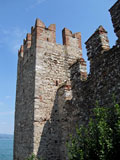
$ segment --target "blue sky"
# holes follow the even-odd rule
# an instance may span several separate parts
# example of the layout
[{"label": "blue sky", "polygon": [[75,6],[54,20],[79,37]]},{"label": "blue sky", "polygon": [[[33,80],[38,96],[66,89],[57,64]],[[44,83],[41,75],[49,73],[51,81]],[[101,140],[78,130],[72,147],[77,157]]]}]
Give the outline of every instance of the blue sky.
[{"label": "blue sky", "polygon": [[[99,25],[103,25],[104,28],[108,31],[108,35],[110,42],[111,48],[115,44],[116,38],[115,34],[114,34],[110,15],[108,9],[117,1],[113,0],[5,0],[0,2],[0,133],[8,133],[12,134],[14,129],[14,118],[15,98],[16,86],[17,64],[17,52],[25,37],[27,32],[30,32],[31,26],[33,26],[36,18],[40,18],[48,27],[51,24],[55,23],[57,28],[56,35],[57,39],[57,43],[62,44],[62,29],[65,27],[69,29],[74,32],[81,32],[82,37],[83,56],[87,62],[86,50],[84,43],[93,33],[97,29]],[[89,66],[88,69],[89,71]]]}]

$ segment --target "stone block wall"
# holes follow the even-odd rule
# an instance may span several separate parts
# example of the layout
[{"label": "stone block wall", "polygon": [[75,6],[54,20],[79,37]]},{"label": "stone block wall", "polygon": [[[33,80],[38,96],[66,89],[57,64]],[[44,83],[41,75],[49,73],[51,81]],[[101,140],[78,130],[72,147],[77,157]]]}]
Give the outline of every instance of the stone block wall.
[{"label": "stone block wall", "polygon": [[[14,142],[14,149],[15,147],[14,154],[14,159],[19,159],[20,156],[23,160],[25,156],[31,154],[31,153],[33,149],[33,120],[34,116],[33,112],[34,100],[34,96],[35,72],[35,55],[33,54],[35,50],[35,47],[33,43],[31,44],[31,36],[27,35],[26,41],[25,39],[24,41],[24,45],[22,45],[20,50],[18,54],[18,69],[17,84],[16,89],[17,87],[16,94],[16,106],[15,111],[16,109],[15,116],[15,123]],[[31,46],[33,47],[31,49],[30,45]]]},{"label": "stone block wall", "polygon": [[[65,128],[63,121],[66,122],[63,111],[62,105],[58,104],[64,104],[66,100],[62,101],[58,99],[60,99],[58,90],[61,86],[65,85],[68,80],[70,83],[70,72],[69,67],[73,64],[79,59],[82,59],[81,38],[81,34],[79,33],[72,34],[71,30],[64,29],[62,33],[63,37],[63,44],[65,45],[56,44],[56,26],[52,23],[47,29],[43,22],[37,19],[34,27],[31,28],[31,34],[27,34],[27,36],[19,52],[18,61],[18,69],[17,84],[16,101],[15,124],[15,130],[14,153],[14,160],[22,160],[32,153],[36,154],[38,157],[42,157],[50,160],[57,159],[64,159],[60,157],[62,156],[65,160],[66,155],[66,151],[61,147],[66,145],[66,138],[61,139],[62,135],[66,135],[62,129]],[[84,71],[87,75],[86,71],[86,67],[81,60],[80,64],[79,71]],[[72,93],[66,93],[62,96],[72,97]],[[71,35],[66,35],[68,31]]]},{"label": "stone block wall", "polygon": [[56,27],[53,23],[47,28],[41,20],[37,19],[34,27],[31,28],[31,33],[27,35],[21,48],[18,55],[18,71],[17,80],[16,101],[15,124],[14,154],[14,160],[23,160],[32,153],[47,160],[68,160],[67,156],[66,141],[68,140],[70,132],[74,134],[75,126],[87,123],[92,108],[95,106],[97,100],[100,106],[111,106],[113,102],[112,95],[114,94],[116,98],[116,102],[120,103],[120,38],[119,33],[120,1],[118,0],[110,10],[115,31],[118,38],[115,46],[110,49],[109,45],[109,41],[107,37],[107,32],[101,25],[85,44],[87,49],[88,60],[90,60],[90,74],[87,76],[86,63],[82,57],[81,36],[79,32],[74,34],[68,29],[64,28],[62,32],[63,40],[63,45],[56,44]]},{"label": "stone block wall", "polygon": [[110,11],[111,17],[113,23],[114,31],[119,39],[120,37],[120,0],[116,0],[118,1],[111,7],[109,11]]},{"label": "stone block wall", "polygon": [[[120,104],[120,38],[118,35],[118,40],[116,41],[116,45],[111,48],[109,46],[109,41],[107,37],[107,33],[104,28],[100,26],[89,39],[85,42],[87,50],[88,60],[90,60],[90,72],[85,81],[80,81],[80,80],[79,76],[74,76],[73,72],[74,73],[79,74],[79,73],[74,65],[76,65],[76,62],[75,64],[71,66],[71,80],[73,96],[72,101],[71,99],[72,108],[79,106],[78,113],[79,113],[77,117],[78,119],[78,125],[83,123],[87,123],[91,110],[91,109],[95,107],[97,101],[100,107],[101,106],[109,107],[113,105],[113,95],[115,96],[116,102]],[[117,18],[119,18],[120,14],[119,9],[120,1],[117,1],[114,6],[110,9],[112,18],[117,12],[117,17],[115,18],[114,16],[116,22],[118,22]]]}]

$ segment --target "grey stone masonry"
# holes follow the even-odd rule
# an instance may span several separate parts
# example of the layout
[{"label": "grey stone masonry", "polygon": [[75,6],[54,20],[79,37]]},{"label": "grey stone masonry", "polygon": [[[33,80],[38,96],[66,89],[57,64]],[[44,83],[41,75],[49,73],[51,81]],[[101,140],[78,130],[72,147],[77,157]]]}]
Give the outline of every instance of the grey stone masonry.
[{"label": "grey stone masonry", "polygon": [[103,106],[108,107],[113,105],[112,95],[115,94],[116,102],[120,104],[120,1],[118,0],[110,10],[111,15],[115,32],[118,38],[116,45],[111,48],[109,46],[109,41],[107,37],[107,31],[101,26],[97,29],[91,37],[87,40],[86,44],[88,59],[90,62],[90,72],[87,76],[86,63],[82,57],[81,36],[80,32],[73,33],[65,27],[62,32],[63,40],[63,45],[56,44],[56,27],[53,23],[47,28],[41,20],[37,19],[34,27],[31,28],[31,33],[27,35],[25,40],[18,53],[18,66],[17,79],[16,98],[14,144],[14,160],[24,160],[33,153],[38,157],[47,160],[68,160],[66,143],[69,139],[69,133],[75,134],[76,125],[87,124],[92,108],[95,107],[96,101],[98,101],[99,106]]},{"label": "grey stone masonry", "polygon": [[97,59],[99,62],[99,57],[100,59],[101,53],[102,55],[104,51],[106,51],[110,49],[109,45],[109,41],[107,35],[107,31],[105,31],[105,29],[101,26],[99,26],[99,27],[95,32],[87,41],[88,42],[85,42],[87,50],[88,61],[89,59],[90,61],[90,72],[94,72],[95,69],[96,71],[96,66],[95,66]]},{"label": "grey stone masonry", "polygon": [[111,18],[113,23],[114,29],[115,32],[119,39],[120,37],[120,0],[119,0],[110,8],[109,12],[110,10]]},{"label": "grey stone masonry", "polygon": [[[63,31],[63,41],[64,45],[56,44],[56,26],[52,23],[47,29],[43,22],[37,19],[34,27],[31,28],[31,34],[27,34],[27,36],[24,43],[19,52],[18,61],[17,89],[16,94],[16,101],[15,124],[14,152],[14,160],[22,160],[29,156],[32,153],[47,160],[56,160],[65,159],[66,155],[66,148],[65,150],[66,138],[69,133],[62,128],[66,128],[66,115],[62,107],[66,100],[66,97],[72,97],[72,93],[66,90],[64,95],[63,93],[64,101],[59,100],[63,98],[58,95],[59,92],[58,89],[65,84],[65,86],[71,86],[66,84],[67,81],[70,81],[70,72],[69,67],[77,61],[77,60],[82,58],[81,39],[81,34],[79,33],[72,34],[71,30],[65,29]],[[80,63],[79,70],[87,75],[86,66],[81,61]],[[67,32],[70,32],[69,36]]]}]

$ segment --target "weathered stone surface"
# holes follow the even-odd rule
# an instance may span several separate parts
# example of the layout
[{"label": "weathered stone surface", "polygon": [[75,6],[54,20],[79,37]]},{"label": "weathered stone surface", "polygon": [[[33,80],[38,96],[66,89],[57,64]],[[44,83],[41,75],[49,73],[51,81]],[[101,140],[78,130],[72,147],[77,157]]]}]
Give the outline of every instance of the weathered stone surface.
[{"label": "weathered stone surface", "polygon": [[[32,28],[31,34],[27,34],[26,40],[24,40],[24,44],[21,48],[19,52],[18,65],[18,77],[17,82],[16,103],[15,126],[14,158],[14,160],[22,160],[26,158],[29,154],[34,153],[47,159],[52,160],[65,159],[66,155],[65,147],[67,134],[67,112],[64,112],[65,108],[62,108],[65,102],[72,97],[71,86],[66,84],[67,81],[70,81],[70,72],[69,67],[79,59],[82,58],[82,51],[79,47],[72,43],[72,41],[78,41],[78,38],[81,43],[81,37],[80,33],[75,34],[70,40],[71,45],[62,45],[56,44],[56,37],[55,33],[56,29],[55,25],[51,25],[47,29],[44,24],[44,23],[37,19],[35,27]],[[59,96],[60,87],[64,84],[65,86],[63,97],[64,101],[60,101],[62,97]],[[86,73],[86,67],[80,59],[80,63],[79,69]],[[66,130],[66,133],[63,131]]]},{"label": "weathered stone surface", "polygon": [[119,0],[110,8],[109,12],[110,10],[111,18],[113,23],[114,29],[115,32],[119,39],[120,37],[120,0]]},{"label": "weathered stone surface", "polygon": [[[99,105],[108,107],[113,103],[112,96],[114,94],[118,103],[120,103],[120,40],[118,35],[117,44],[110,49],[106,30],[101,26],[99,27],[86,43],[88,59],[90,60],[90,74],[87,76],[86,67],[86,63],[82,57],[81,40],[81,35],[79,32],[74,34],[69,30],[65,28],[63,31],[63,45],[56,44],[56,34],[55,36],[56,29],[55,25],[50,25],[47,29],[43,22],[37,19],[35,27],[32,27],[31,34],[28,34],[23,46],[20,48],[18,59],[18,71],[17,82],[16,101],[15,124],[14,156],[14,160],[23,160],[32,153],[36,154],[38,157],[42,157],[46,160],[68,160],[67,155],[66,142],[68,139],[70,133],[74,133],[76,124],[80,125],[87,123],[91,110],[95,105],[96,101],[98,101]],[[119,5],[120,1],[117,2],[110,11],[113,16],[119,13]],[[119,20],[115,19],[117,26]]]}]

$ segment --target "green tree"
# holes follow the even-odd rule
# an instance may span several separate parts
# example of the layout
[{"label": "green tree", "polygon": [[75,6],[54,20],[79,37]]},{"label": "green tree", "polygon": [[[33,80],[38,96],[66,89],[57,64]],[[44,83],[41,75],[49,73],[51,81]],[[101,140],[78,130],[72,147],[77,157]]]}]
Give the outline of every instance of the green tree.
[{"label": "green tree", "polygon": [[68,154],[69,160],[114,160],[118,160],[118,158],[120,155],[120,108],[118,104],[116,104],[112,107],[97,107],[93,109],[93,113],[91,117],[87,126],[80,126],[82,127],[76,129],[76,135],[74,138],[71,134],[70,136],[70,140],[67,144],[68,150]]}]

